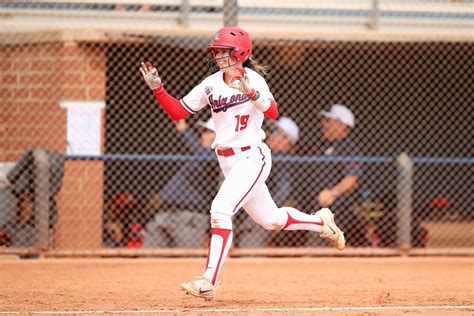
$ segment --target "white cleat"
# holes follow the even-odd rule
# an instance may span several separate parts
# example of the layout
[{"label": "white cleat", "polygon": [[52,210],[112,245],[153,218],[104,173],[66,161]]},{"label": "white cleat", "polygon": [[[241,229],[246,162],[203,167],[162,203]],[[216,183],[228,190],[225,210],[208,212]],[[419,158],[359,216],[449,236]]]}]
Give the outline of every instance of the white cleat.
[{"label": "white cleat", "polygon": [[334,214],[327,208],[323,208],[314,214],[318,215],[322,220],[324,224],[323,229],[319,237],[326,239],[332,243],[338,250],[343,250],[345,247],[345,239],[344,234],[338,227],[335,223],[334,218]]},{"label": "white cleat", "polygon": [[186,293],[197,297],[203,298],[207,301],[213,300],[216,296],[218,287],[220,283],[219,282],[214,286],[211,281],[201,275],[200,277],[196,277],[194,281],[181,283],[180,286]]}]

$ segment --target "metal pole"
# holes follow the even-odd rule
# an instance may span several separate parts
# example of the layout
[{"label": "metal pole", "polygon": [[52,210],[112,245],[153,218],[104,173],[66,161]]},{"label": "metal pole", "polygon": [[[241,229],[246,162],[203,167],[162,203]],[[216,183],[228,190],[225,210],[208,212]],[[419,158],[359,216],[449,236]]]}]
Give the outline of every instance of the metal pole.
[{"label": "metal pole", "polygon": [[49,199],[50,194],[49,173],[49,164],[48,155],[44,149],[36,149],[33,153],[35,169],[34,178],[34,193],[35,195],[34,204],[35,224],[36,246],[39,251],[47,250],[49,245]]},{"label": "metal pole", "polygon": [[406,153],[402,153],[397,159],[398,167],[397,201],[398,217],[398,234],[399,232],[398,240],[399,246],[401,250],[409,250],[411,247],[411,233],[412,211],[413,189],[413,163],[410,157]]},{"label": "metal pole", "polygon": [[181,23],[184,27],[188,27],[189,25],[189,21],[190,5],[190,0],[182,0],[182,3],[180,13],[181,13],[180,17]]},{"label": "metal pole", "polygon": [[379,20],[380,9],[379,6],[379,0],[372,0],[372,6],[368,24],[369,28],[375,30],[378,28]]},{"label": "metal pole", "polygon": [[238,0],[224,0],[224,9],[223,7],[224,13],[224,26],[237,26],[238,24]]}]

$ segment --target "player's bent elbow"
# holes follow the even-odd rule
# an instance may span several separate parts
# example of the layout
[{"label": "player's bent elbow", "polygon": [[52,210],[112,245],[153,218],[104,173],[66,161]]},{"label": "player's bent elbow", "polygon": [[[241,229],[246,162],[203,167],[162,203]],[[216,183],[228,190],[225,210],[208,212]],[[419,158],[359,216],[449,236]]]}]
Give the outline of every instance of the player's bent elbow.
[{"label": "player's bent elbow", "polygon": [[186,118],[190,116],[192,114],[183,108],[178,104],[179,105],[173,108],[165,108],[165,110],[169,117],[174,121],[178,121]]},{"label": "player's bent elbow", "polygon": [[189,114],[185,114],[183,115],[169,115],[170,117],[173,121],[178,121],[186,118],[191,115]]},{"label": "player's bent elbow", "polygon": [[277,105],[275,101],[271,101],[270,104],[270,106],[268,110],[264,112],[264,115],[268,118],[272,120],[277,120],[279,115],[278,109]]}]

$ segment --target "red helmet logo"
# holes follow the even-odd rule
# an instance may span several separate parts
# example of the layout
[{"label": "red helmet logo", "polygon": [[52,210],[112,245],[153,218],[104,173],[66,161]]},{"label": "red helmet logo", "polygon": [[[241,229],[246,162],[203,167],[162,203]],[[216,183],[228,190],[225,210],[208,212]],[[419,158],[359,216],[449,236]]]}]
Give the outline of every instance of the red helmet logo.
[{"label": "red helmet logo", "polygon": [[231,50],[231,56],[239,62],[243,62],[252,57],[252,42],[249,34],[244,30],[240,28],[236,27],[224,27],[219,30],[215,35],[212,43],[208,45],[207,50],[211,50],[219,48]]}]

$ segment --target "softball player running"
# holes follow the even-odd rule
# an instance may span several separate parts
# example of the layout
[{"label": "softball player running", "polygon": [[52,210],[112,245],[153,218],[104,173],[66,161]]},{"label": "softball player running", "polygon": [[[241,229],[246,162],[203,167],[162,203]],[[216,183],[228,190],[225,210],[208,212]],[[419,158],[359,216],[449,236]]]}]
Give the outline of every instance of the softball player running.
[{"label": "softball player running", "polygon": [[224,27],[217,32],[212,42],[206,49],[212,53],[212,59],[217,71],[205,79],[180,100],[170,96],[164,88],[157,70],[150,62],[142,63],[140,70],[147,84],[153,91],[156,100],[173,120],[183,119],[209,105],[211,110],[215,127],[216,137],[213,146],[225,179],[212,203],[211,210],[211,239],[206,268],[202,276],[196,277],[193,281],[182,283],[181,288],[191,295],[209,300],[215,298],[219,284],[218,278],[232,242],[232,216],[242,207],[256,223],[268,230],[308,230],[313,231],[328,240],[340,250],[345,248],[345,239],[343,233],[334,222],[334,215],[329,209],[324,208],[311,215],[289,207],[280,208],[274,203],[265,183],[271,169],[271,151],[263,141],[265,136],[262,126],[264,116],[272,120],[278,119],[277,105],[263,77],[265,73],[264,68],[252,61],[252,43],[249,34],[241,28],[233,27]]}]

